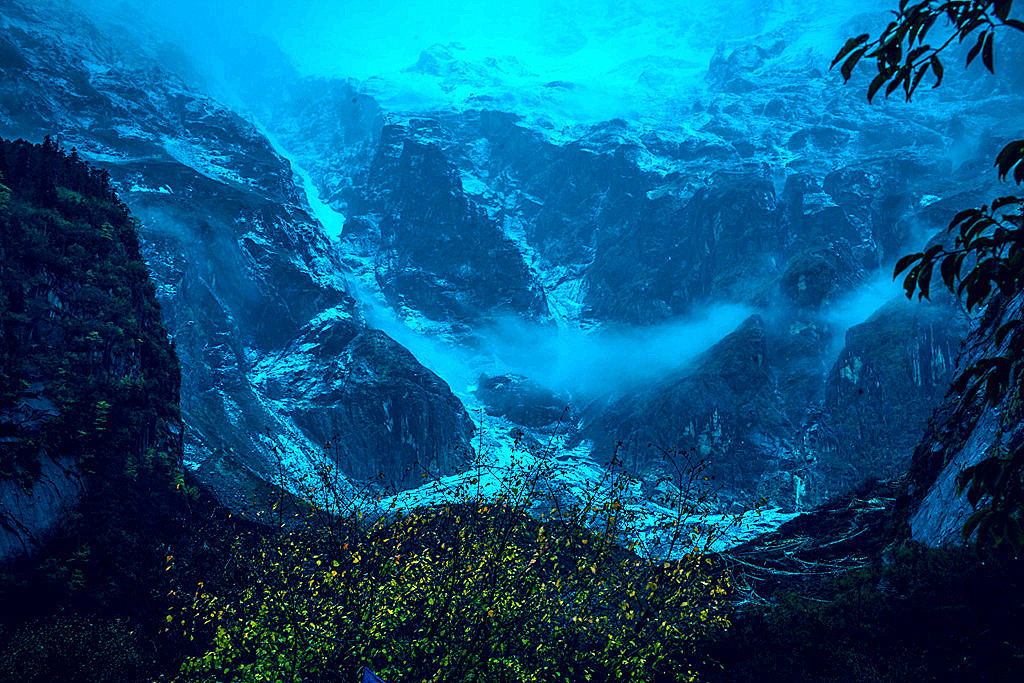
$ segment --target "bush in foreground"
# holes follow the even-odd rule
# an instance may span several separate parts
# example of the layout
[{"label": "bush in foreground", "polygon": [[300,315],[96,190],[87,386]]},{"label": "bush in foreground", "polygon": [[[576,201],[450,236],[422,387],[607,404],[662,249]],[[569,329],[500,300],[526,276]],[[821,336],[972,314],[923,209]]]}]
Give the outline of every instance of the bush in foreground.
[{"label": "bush in foreground", "polygon": [[540,494],[550,481],[542,464],[525,471],[508,470],[488,486],[476,476],[464,475],[440,504],[403,510],[397,502],[371,521],[355,506],[342,522],[323,523],[321,506],[311,505],[306,520],[236,551],[228,561],[238,577],[229,590],[183,589],[181,605],[167,616],[168,629],[195,641],[198,650],[182,665],[183,680],[222,681],[288,681],[355,680],[359,666],[368,665],[389,681],[461,681],[694,680],[703,643],[726,627],[726,579],[713,576],[702,546],[708,536],[684,525],[682,517],[661,522],[657,530],[689,549],[679,561],[663,562],[642,551],[648,547],[630,499],[631,483],[624,475],[610,475],[572,504]]}]

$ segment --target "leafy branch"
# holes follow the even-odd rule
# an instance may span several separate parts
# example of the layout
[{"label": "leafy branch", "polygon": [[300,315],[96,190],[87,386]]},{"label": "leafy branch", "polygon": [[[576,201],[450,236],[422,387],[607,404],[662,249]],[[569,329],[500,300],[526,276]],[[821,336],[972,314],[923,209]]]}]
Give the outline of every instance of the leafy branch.
[{"label": "leafy branch", "polygon": [[[894,18],[876,39],[872,40],[869,33],[850,38],[832,61],[832,68],[842,62],[840,70],[845,82],[849,81],[858,63],[865,58],[875,60],[877,72],[868,89],[868,101],[884,86],[887,97],[902,86],[908,102],[929,70],[935,78],[933,89],[941,85],[945,71],[941,56],[951,45],[964,43],[968,38],[976,36],[975,43],[968,53],[965,65],[969,65],[980,55],[985,66],[994,74],[994,37],[997,30],[1007,28],[1024,32],[1024,22],[1009,17],[1014,0],[997,0],[993,2],[981,2],[966,0],[947,1],[927,0],[911,4],[906,0],[901,1]],[[941,18],[946,18],[950,32],[934,46],[924,41]]]},{"label": "leafy branch", "polygon": [[[1004,30],[1024,33],[1024,22],[1010,17],[1014,0],[970,1],[925,0],[913,3],[901,0],[892,22],[874,39],[868,33],[849,39],[832,61],[832,69],[839,65],[845,83],[862,60],[874,60],[876,73],[867,90],[869,103],[883,87],[886,98],[901,88],[908,102],[929,72],[934,76],[933,88],[941,86],[945,70],[942,57],[954,45],[974,43],[967,53],[965,67],[979,57],[990,72],[995,73],[995,34]],[[903,285],[908,298],[928,299],[935,269],[950,292],[963,300],[968,311],[989,305],[998,294],[1004,307],[1024,291],[1024,198],[1006,195],[985,206],[963,210],[951,220],[946,233],[956,236],[952,247],[937,243],[921,253],[908,254],[896,264],[894,278],[905,272]],[[1017,554],[1024,548],[1024,520],[1020,517],[1024,496],[1024,442],[995,447],[989,457],[960,473],[957,486],[976,510],[961,530],[965,539],[976,533],[978,545],[991,541],[995,547],[1007,542]],[[957,377],[952,387],[969,401],[980,395],[983,406],[1003,406],[1005,419],[1015,419],[1020,403],[1024,364],[1024,322],[1007,307],[999,311],[1007,318],[990,335],[996,351],[972,364]],[[999,179],[1024,184],[1024,139],[1008,143],[995,158]],[[936,42],[925,42],[942,19],[946,30]]]}]

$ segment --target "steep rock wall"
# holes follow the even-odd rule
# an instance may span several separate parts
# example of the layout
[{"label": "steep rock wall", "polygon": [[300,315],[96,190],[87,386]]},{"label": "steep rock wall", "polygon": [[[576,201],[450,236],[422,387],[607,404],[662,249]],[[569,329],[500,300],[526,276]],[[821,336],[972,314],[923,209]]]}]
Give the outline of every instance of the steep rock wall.
[{"label": "steep rock wall", "polygon": [[[288,486],[298,481],[326,455],[318,431],[304,431],[286,405],[268,398],[250,378],[254,367],[288,348],[307,324],[325,311],[341,308],[365,327],[350,295],[338,254],[310,207],[288,164],[253,124],[213,99],[196,92],[142,46],[100,29],[67,7],[11,1],[0,10],[4,47],[0,52],[0,133],[38,139],[49,133],[108,171],[125,201],[141,222],[142,247],[182,363],[182,408],[185,426],[185,460],[224,500],[238,506],[252,505],[254,492],[280,480],[279,462],[284,458]],[[452,452],[469,453],[462,406],[442,397],[426,428],[433,436],[451,432],[459,442]],[[421,450],[393,470],[403,472],[418,460],[451,462],[448,454]],[[380,425],[357,420],[347,423],[353,438]],[[393,344],[370,355],[385,364],[402,350]],[[424,449],[440,440],[422,439]],[[319,404],[326,415],[335,407]],[[398,366],[410,367],[404,355]]]},{"label": "steep rock wall", "polygon": [[135,224],[114,194],[105,175],[64,154],[48,141],[41,146],[0,140],[0,458],[0,561],[37,551],[84,497],[98,499],[123,486],[168,487],[180,471],[182,454],[178,364],[164,327],[152,284],[141,259]]},{"label": "steep rock wall", "polygon": [[[915,450],[909,478],[908,497],[905,508],[911,538],[926,545],[939,546],[962,543],[961,529],[973,510],[965,495],[958,493],[957,478],[962,471],[988,457],[1001,447],[1020,442],[1024,435],[1024,422],[1021,418],[1020,408],[1005,397],[993,406],[985,405],[979,396],[960,394],[950,389],[936,409],[925,433]],[[1007,321],[1024,317],[1024,297],[1018,296],[1011,300],[995,299],[984,312],[973,321],[962,351],[956,362],[956,374],[960,373],[980,359],[1005,354],[1007,345],[995,344],[994,331]]]}]

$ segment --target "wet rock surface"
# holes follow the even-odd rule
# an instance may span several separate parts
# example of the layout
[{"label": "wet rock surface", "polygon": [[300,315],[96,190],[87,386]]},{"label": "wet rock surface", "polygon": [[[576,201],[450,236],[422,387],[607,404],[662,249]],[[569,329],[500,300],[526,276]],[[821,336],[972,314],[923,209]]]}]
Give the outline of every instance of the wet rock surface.
[{"label": "wet rock surface", "polygon": [[514,422],[527,427],[539,428],[569,422],[570,399],[546,389],[524,377],[515,375],[481,376],[475,394],[485,405],[489,413],[505,416]]},{"label": "wet rock surface", "polygon": [[[550,82],[539,99],[506,100],[495,94],[507,80],[530,75],[514,58],[473,61],[458,46],[435,46],[401,74],[362,81],[302,77],[281,53],[264,46],[238,58],[252,76],[237,94],[249,111],[240,116],[167,71],[116,66],[97,30],[60,47],[41,16],[19,5],[9,16],[0,133],[37,135],[46,127],[59,126],[66,141],[106,164],[144,224],[145,250],[183,360],[189,457],[196,467],[271,477],[275,462],[266,430],[285,434],[297,460],[341,430],[355,445],[345,467],[368,474],[368,449],[380,448],[387,471],[397,478],[411,462],[448,462],[446,452],[467,452],[465,414],[390,343],[371,343],[360,322],[331,323],[347,341],[330,354],[317,317],[332,310],[358,321],[373,305],[388,309],[420,340],[488,356],[479,339],[494,321],[511,318],[547,331],[646,328],[700,314],[712,303],[742,304],[757,316],[706,344],[705,353],[624,396],[567,396],[597,454],[619,450],[638,467],[655,467],[654,446],[698,452],[737,495],[763,496],[787,509],[804,509],[867,477],[891,474],[908,461],[915,431],[940,397],[964,323],[948,299],[930,306],[887,306],[901,291],[888,283],[895,260],[942,229],[956,209],[982,202],[991,192],[987,141],[1021,115],[1010,72],[982,88],[969,75],[920,105],[867,106],[856,83],[845,89],[821,58],[779,32],[721,44],[703,68],[699,86],[674,99],[670,115],[574,120],[545,104],[576,90],[577,83]],[[326,346],[304,354],[309,371],[333,376],[371,361],[381,364],[380,392],[409,403],[421,452],[398,449],[384,425],[392,411],[356,407],[366,400],[337,387],[302,396],[297,348]],[[485,410],[529,428],[547,425],[557,403],[545,378],[496,364],[475,391]],[[652,58],[635,70],[636,87],[657,104],[679,66]],[[401,105],[402,78],[436,83],[447,105]],[[338,242],[301,190],[310,189],[338,212]],[[892,417],[891,405],[906,406],[903,425]],[[120,57],[122,66],[144,59],[133,53]],[[626,351],[623,365],[644,364]],[[372,394],[369,374],[359,390]]]},{"label": "wet rock surface", "polygon": [[[147,52],[103,33],[84,16],[69,10],[68,25],[53,21],[52,7],[17,2],[5,5],[0,14],[5,29],[4,76],[0,85],[0,136],[38,139],[49,133],[110,174],[128,205],[141,222],[142,248],[182,364],[182,407],[185,423],[185,458],[223,499],[235,505],[251,504],[252,480],[278,481],[281,453],[297,477],[324,451],[319,432],[298,427],[290,413],[278,410],[249,378],[253,366],[287,348],[311,319],[338,306],[358,319],[336,252],[312,213],[288,163],[250,121],[192,87]],[[430,434],[398,456],[409,459],[387,471],[401,473],[415,461],[449,458],[427,450],[439,439],[466,453],[465,429],[452,428],[462,417],[442,399],[451,420],[427,422]],[[363,345],[351,350],[357,361],[392,364],[391,372],[422,370],[398,345]],[[380,416],[367,414],[338,425],[360,439],[363,429],[377,429]],[[362,379],[368,392],[375,382],[371,373]],[[419,397],[413,405],[421,408],[430,398]],[[322,405],[326,416],[334,406]]]},{"label": "wet rock surface", "polygon": [[303,431],[318,443],[327,444],[327,460],[346,476],[359,480],[373,480],[381,477],[391,485],[403,488],[420,484],[422,474],[443,475],[469,459],[473,425],[461,404],[442,380],[419,364],[408,351],[379,331],[366,329],[355,321],[342,318],[314,322],[304,328],[288,348],[256,365],[254,385]]}]

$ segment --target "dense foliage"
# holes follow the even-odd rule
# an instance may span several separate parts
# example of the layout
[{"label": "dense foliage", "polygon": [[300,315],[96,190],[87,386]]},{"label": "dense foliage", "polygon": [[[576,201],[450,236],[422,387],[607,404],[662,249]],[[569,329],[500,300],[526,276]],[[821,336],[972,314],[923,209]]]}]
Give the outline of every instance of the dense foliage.
[{"label": "dense foliage", "polygon": [[315,495],[302,523],[252,543],[242,543],[231,556],[230,569],[239,580],[218,590],[203,584],[181,586],[182,604],[167,615],[168,629],[196,642],[200,649],[182,667],[185,681],[326,681],[355,679],[359,666],[368,665],[389,681],[499,682],[504,681],[693,681],[709,639],[726,628],[726,578],[714,575],[701,545],[706,535],[667,520],[661,530],[691,550],[680,561],[664,562],[642,553],[642,539],[631,523],[625,475],[601,482],[578,504],[539,511],[545,465],[524,472],[509,470],[491,487],[468,475],[446,493],[447,503],[404,510],[396,502],[370,523],[362,511],[375,509],[368,500],[327,521]]},{"label": "dense foliage", "polygon": [[[85,489],[75,509],[60,516],[47,544],[36,556],[17,559],[0,570],[0,680],[130,680],[150,654],[140,652],[139,626],[157,617],[163,542],[182,532],[186,502],[181,461],[178,364],[161,321],[152,283],[141,258],[135,224],[105,175],[47,141],[41,145],[0,140],[0,476],[8,487],[34,487],[43,458],[58,460],[75,470]],[[4,508],[2,522],[17,527]]]},{"label": "dense foliage", "polygon": [[[112,470],[130,472],[156,466],[156,460],[175,457],[157,434],[158,425],[178,421],[178,366],[162,324],[153,286],[140,256],[136,225],[123,204],[117,199],[105,174],[62,152],[48,139],[42,146],[0,140],[0,352],[0,412],[7,438],[0,453],[0,476],[30,479],[37,471],[40,452],[73,457],[84,471],[109,476]],[[48,415],[42,421],[17,419],[17,411],[31,399]]]},{"label": "dense foliage", "polygon": [[769,605],[750,604],[733,619],[734,626],[717,644],[712,652],[726,665],[723,670],[712,670],[707,678],[720,683],[783,681],[790,683],[883,683],[933,681],[1007,681],[1024,679],[1024,628],[1018,612],[1024,598],[1024,584],[1019,564],[979,563],[974,553],[963,549],[936,550],[913,545],[887,553],[864,568],[836,575],[822,592],[809,595],[797,590],[781,590]]}]

